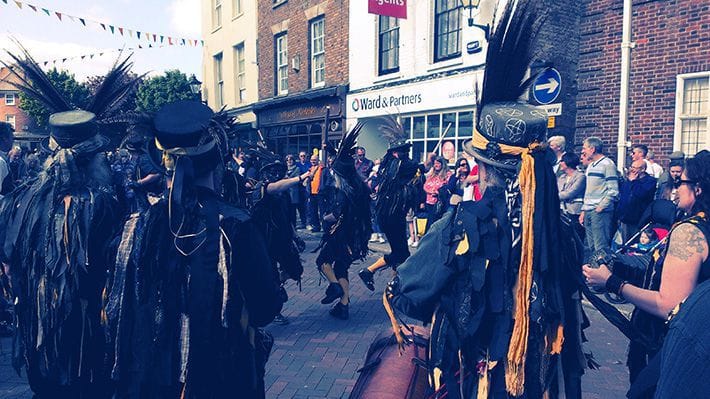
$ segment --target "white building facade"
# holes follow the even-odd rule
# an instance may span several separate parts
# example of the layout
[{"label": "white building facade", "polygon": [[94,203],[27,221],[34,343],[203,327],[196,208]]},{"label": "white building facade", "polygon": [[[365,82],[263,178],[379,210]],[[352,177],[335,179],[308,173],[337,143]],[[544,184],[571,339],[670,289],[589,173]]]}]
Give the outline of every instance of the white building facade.
[{"label": "white building facade", "polygon": [[[483,29],[468,25],[469,11],[461,7],[459,0],[409,0],[407,4],[407,17],[401,19],[369,14],[367,1],[350,1],[350,18],[349,65],[350,89],[346,99],[348,129],[360,119],[385,115],[398,116],[413,145],[411,156],[416,161],[422,161],[425,153],[435,151],[453,163],[462,148],[463,141],[471,138],[475,111],[475,84],[482,79],[487,41]],[[474,23],[482,25],[491,24],[494,5],[494,0],[483,0],[480,9],[473,11]]]},{"label": "white building facade", "polygon": [[247,129],[256,125],[256,118],[251,106],[258,100],[257,30],[257,0],[201,0],[202,34],[204,40],[202,97],[214,111],[225,107],[238,118],[240,125]]}]

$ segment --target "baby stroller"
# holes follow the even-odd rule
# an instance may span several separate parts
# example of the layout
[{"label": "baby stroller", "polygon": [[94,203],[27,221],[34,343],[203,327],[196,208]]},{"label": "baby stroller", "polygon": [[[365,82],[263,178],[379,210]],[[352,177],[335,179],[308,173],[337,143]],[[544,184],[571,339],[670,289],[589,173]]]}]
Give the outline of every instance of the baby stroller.
[{"label": "baby stroller", "polygon": [[[654,201],[649,205],[641,216],[639,225],[644,226],[612,254],[614,261],[614,267],[623,269],[618,271],[625,275],[625,279],[637,285],[642,282],[647,269],[652,261],[653,252],[658,248],[664,244],[671,228],[677,219],[678,210],[674,203],[668,200],[659,199]],[[651,248],[641,253],[636,252],[632,249],[638,241],[643,231],[650,228],[656,233],[658,240]],[[609,303],[621,304],[627,301],[613,293],[605,292],[604,296]]]}]

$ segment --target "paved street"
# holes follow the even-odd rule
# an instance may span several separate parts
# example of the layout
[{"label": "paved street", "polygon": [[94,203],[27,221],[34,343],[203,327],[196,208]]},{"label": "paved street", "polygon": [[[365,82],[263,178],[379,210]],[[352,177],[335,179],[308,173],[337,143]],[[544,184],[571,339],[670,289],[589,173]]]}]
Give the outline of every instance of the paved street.
[{"label": "paved street", "polygon": [[[389,328],[389,322],[381,304],[381,292],[390,275],[389,271],[376,276],[376,293],[366,290],[355,274],[362,266],[354,265],[351,270],[353,286],[351,296],[350,321],[337,320],[328,315],[329,306],[319,304],[325,289],[325,283],[319,284],[319,278],[314,265],[315,255],[309,252],[317,245],[317,235],[304,233],[308,248],[303,255],[305,270],[301,293],[294,283],[288,286],[290,298],[284,308],[284,313],[290,320],[290,324],[283,326],[272,325],[267,328],[274,335],[275,343],[267,368],[266,382],[267,398],[347,398],[357,378],[357,370],[362,366],[367,349],[375,336],[381,331]],[[589,370],[583,378],[584,399],[623,398],[628,387],[625,363],[626,339],[596,312],[585,306],[593,325],[586,332],[591,342],[587,343],[586,350],[591,350],[601,366],[601,370]],[[1,339],[0,344],[0,399],[28,399],[32,396],[24,378],[19,378],[10,366],[11,339]],[[372,245],[372,249],[380,251],[389,250],[388,245]],[[382,253],[371,254],[369,262]]]}]

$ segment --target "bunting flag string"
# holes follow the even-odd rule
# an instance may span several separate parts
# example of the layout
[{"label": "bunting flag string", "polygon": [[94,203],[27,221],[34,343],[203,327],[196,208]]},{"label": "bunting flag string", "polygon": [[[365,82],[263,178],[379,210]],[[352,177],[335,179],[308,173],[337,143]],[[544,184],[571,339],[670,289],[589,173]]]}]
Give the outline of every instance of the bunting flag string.
[{"label": "bunting flag string", "polygon": [[88,57],[89,59],[93,59],[95,57],[100,57],[105,54],[109,54],[118,53],[124,51],[133,51],[137,50],[148,49],[167,48],[167,45],[153,45],[152,43],[145,45],[139,44],[135,47],[131,47],[118,49],[109,49],[89,54],[84,54],[76,56],[69,57],[65,57],[58,59],[41,61],[37,63],[45,67],[50,65],[55,66],[59,63],[59,64],[63,64],[68,61],[79,60],[84,60]]},{"label": "bunting flag string", "polygon": [[[204,45],[204,41],[199,39],[184,38],[164,35],[131,29],[121,26],[116,26],[97,21],[87,18],[71,15],[58,11],[40,7],[30,3],[18,0],[13,0],[18,9],[22,10],[24,6],[36,13],[40,15],[44,14],[49,17],[55,16],[61,22],[80,23],[85,27],[92,25],[103,30],[115,35],[117,29],[121,36],[125,36],[123,31],[127,31],[129,37],[149,42],[158,43],[158,38],[162,44],[166,37],[168,45],[193,46]],[[9,4],[8,0],[0,0],[5,4]]]}]

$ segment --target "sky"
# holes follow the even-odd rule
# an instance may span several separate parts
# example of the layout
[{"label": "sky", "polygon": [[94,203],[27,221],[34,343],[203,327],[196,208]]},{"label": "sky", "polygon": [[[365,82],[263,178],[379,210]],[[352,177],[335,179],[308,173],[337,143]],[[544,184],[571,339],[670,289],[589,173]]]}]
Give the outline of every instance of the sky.
[{"label": "sky", "polygon": [[[134,63],[133,71],[140,74],[158,75],[169,69],[178,69],[188,75],[194,74],[201,80],[202,47],[198,46],[167,46],[160,48],[137,49],[139,44],[147,47],[148,41],[129,36],[126,30],[122,37],[116,27],[114,35],[87,20],[87,27],[64,16],[60,22],[54,11],[138,31],[188,39],[200,39],[201,27],[200,0],[20,0],[24,5],[20,10],[13,0],[1,0],[0,5],[0,60],[8,60],[5,49],[18,54],[18,49],[11,39],[16,37],[38,62],[57,60],[56,68],[71,71],[81,82],[89,76],[106,74],[119,55],[118,49],[132,47],[136,48],[132,59]],[[61,58],[100,53],[105,52],[103,56],[87,57],[83,60],[79,58],[61,62]],[[45,8],[51,11],[50,17],[40,9]],[[36,6],[37,12],[33,11],[27,4]]]}]

